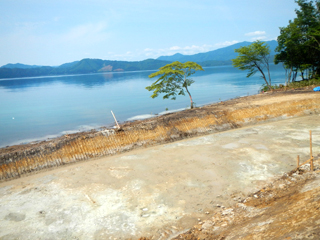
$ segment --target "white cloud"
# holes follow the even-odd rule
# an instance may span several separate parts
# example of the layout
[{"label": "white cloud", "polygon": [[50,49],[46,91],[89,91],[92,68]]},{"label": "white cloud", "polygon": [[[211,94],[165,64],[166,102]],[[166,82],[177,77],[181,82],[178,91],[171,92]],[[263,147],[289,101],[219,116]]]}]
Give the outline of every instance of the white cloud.
[{"label": "white cloud", "polygon": [[176,53],[181,53],[187,55],[189,55],[201,52],[205,52],[210,50],[211,46],[207,45],[198,46],[194,45],[190,45],[192,46],[179,47],[181,46],[174,46],[166,48],[157,49],[145,48],[145,49],[141,51],[137,50],[133,52],[125,52],[122,54],[111,54],[106,58],[111,59],[124,60],[128,61],[133,60],[138,60],[136,59],[142,60],[148,58],[158,58],[159,56],[172,55]]},{"label": "white cloud", "polygon": [[217,43],[213,46],[215,46],[215,49],[224,47],[232,45],[238,43],[239,41],[234,40],[232,41],[227,41],[219,43]]},{"label": "white cloud", "polygon": [[173,51],[179,50],[182,49],[178,46],[175,46],[168,48]]},{"label": "white cloud", "polygon": [[262,40],[266,39],[266,36],[258,36],[260,37],[255,37],[251,39],[254,41],[258,40]]},{"label": "white cloud", "polygon": [[200,46],[195,45],[182,47],[175,47],[174,49],[170,48],[169,50],[173,52],[180,51],[178,52],[186,55],[197,54],[195,53],[206,52],[212,50],[212,47],[214,46],[205,44]]},{"label": "white cloud", "polygon": [[267,33],[264,31],[256,31],[254,32],[250,32],[245,34],[245,36],[255,36],[264,35]]},{"label": "white cloud", "polygon": [[160,56],[168,56],[173,55],[177,53],[180,53],[186,55],[191,55],[199,53],[211,51],[219,48],[224,47],[238,43],[239,41],[234,40],[232,41],[227,41],[219,43],[213,45],[207,44],[200,45],[178,46],[172,46],[172,47],[156,49],[146,48],[142,51],[138,51],[138,50],[132,54],[120,54],[109,56],[109,58],[125,60],[141,59],[140,60],[148,58],[152,58],[156,59]]},{"label": "white cloud", "polygon": [[195,54],[201,52],[205,52],[210,50],[211,46],[207,45],[198,46],[196,45],[193,45],[189,46],[183,46],[185,47],[178,46],[174,46],[164,49],[160,49],[155,51],[154,54],[158,56],[163,55],[172,55],[178,53],[180,53],[186,55],[190,55]]},{"label": "white cloud", "polygon": [[145,49],[141,51],[137,50],[133,52],[125,52],[122,54],[110,54],[105,58],[107,59],[128,60],[126,61],[135,60],[143,60],[147,58],[152,58],[156,59],[160,56],[170,56],[179,53],[186,55],[191,55],[199,53],[211,51],[219,48],[224,47],[238,43],[239,41],[234,40],[232,41],[227,41],[219,43],[212,45],[206,44],[200,45],[180,46],[174,46],[166,48],[157,49],[145,48]]},{"label": "white cloud", "polygon": [[259,40],[263,40],[267,38],[265,35],[266,35],[266,32],[264,31],[257,31],[253,32],[250,32],[245,34],[245,36],[253,37],[249,40],[254,41]]}]

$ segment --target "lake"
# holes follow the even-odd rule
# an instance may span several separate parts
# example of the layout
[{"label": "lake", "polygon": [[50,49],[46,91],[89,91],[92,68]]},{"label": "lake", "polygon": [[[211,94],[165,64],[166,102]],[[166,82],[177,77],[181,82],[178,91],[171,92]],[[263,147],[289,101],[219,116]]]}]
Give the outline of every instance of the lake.
[{"label": "lake", "polygon": [[[185,109],[190,106],[189,96],[178,96],[176,100],[163,100],[161,96],[155,99],[150,98],[151,93],[144,88],[156,80],[147,78],[154,71],[142,71],[140,72],[125,72],[43,77],[11,79],[0,80],[0,147],[17,144],[25,143],[36,140],[43,140],[64,134],[79,131],[83,131],[104,126],[114,126],[114,121],[110,111],[112,110],[120,122],[148,117],[172,111]],[[204,72],[197,72],[193,77],[195,83],[189,88],[196,106],[207,104],[247,95],[257,94],[264,82],[258,73],[250,78],[246,78],[246,73],[230,66],[206,67]],[[285,70],[280,66],[271,65],[272,84],[285,83]]]}]

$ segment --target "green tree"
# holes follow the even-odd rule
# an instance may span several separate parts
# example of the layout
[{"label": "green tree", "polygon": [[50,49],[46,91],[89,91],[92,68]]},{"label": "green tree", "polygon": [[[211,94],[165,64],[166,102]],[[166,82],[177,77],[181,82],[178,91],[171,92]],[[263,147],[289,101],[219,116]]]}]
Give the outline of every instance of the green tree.
[{"label": "green tree", "polygon": [[[249,70],[247,77],[254,75],[258,71],[260,72],[265,82],[269,89],[271,89],[271,79],[269,67],[270,47],[264,42],[260,41],[256,41],[251,44],[247,46],[241,47],[235,50],[239,55],[234,59],[232,61],[233,66],[238,68],[241,70]],[[267,77],[264,71],[265,69],[267,69]]]},{"label": "green tree", "polygon": [[320,0],[313,1],[301,0],[297,0],[296,2],[300,8],[295,11],[297,16],[293,21],[289,21],[288,26],[280,28],[280,34],[277,39],[279,44],[276,50],[278,53],[275,57],[275,64],[283,63],[285,68],[292,74],[292,80],[294,81],[299,70],[303,80],[305,76],[315,77],[318,74],[320,62]]},{"label": "green tree", "polygon": [[152,98],[155,98],[159,96],[159,94],[164,93],[163,99],[172,98],[170,99],[175,100],[177,95],[185,95],[185,91],[187,92],[190,98],[191,106],[192,110],[194,103],[191,95],[188,88],[195,81],[189,78],[189,77],[197,71],[204,71],[202,67],[198,64],[194,62],[190,62],[182,63],[178,61],[174,62],[166,65],[162,67],[156,72],[149,75],[149,78],[160,77],[156,81],[149,86],[145,87],[149,91],[153,91]]},{"label": "green tree", "polygon": [[302,37],[302,33],[298,23],[295,19],[294,21],[289,21],[289,25],[284,28],[280,28],[280,34],[278,37],[278,46],[276,49],[277,53],[274,60],[275,64],[282,63],[287,71],[289,69],[289,75],[288,82],[290,82],[290,77],[294,81],[297,75],[297,73],[301,68],[301,67],[307,60],[308,56],[307,52],[308,52],[306,44],[301,42]]}]

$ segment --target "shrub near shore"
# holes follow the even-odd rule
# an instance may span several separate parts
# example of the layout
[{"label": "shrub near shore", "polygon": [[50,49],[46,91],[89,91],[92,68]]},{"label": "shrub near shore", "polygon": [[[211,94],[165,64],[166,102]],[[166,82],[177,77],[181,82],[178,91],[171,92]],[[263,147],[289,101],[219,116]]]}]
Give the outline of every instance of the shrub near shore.
[{"label": "shrub near shore", "polygon": [[[272,90],[284,91],[288,89],[299,89],[304,88],[308,89],[312,88],[312,89],[318,86],[320,86],[320,78],[314,78],[312,79],[304,80],[291,82],[287,84],[287,86],[281,84],[277,85],[277,84],[271,86],[272,88]],[[269,90],[268,86],[264,85],[263,85],[261,89],[261,91],[265,92],[269,91]]]}]

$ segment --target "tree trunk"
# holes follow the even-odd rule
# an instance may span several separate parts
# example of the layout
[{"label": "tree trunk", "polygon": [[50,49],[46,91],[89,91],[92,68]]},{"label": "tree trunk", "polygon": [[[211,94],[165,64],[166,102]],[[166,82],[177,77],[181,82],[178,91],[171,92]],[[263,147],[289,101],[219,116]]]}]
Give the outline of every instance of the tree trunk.
[{"label": "tree trunk", "polygon": [[269,64],[267,61],[267,67],[269,82],[270,87],[272,85],[271,82],[271,78],[270,71]]},{"label": "tree trunk", "polygon": [[296,81],[297,71],[296,69],[293,73],[292,80],[292,82],[295,82]]},{"label": "tree trunk", "polygon": [[190,92],[188,90],[186,81],[187,79],[186,78],[186,74],[185,72],[184,79],[184,86],[190,98],[191,105],[190,108],[193,109],[193,102]]},{"label": "tree trunk", "polygon": [[268,72],[268,77],[270,87],[272,85],[271,80],[270,70],[269,65],[269,56],[265,56],[264,59],[263,57],[264,63]]},{"label": "tree trunk", "polygon": [[292,66],[289,71],[287,83],[287,85],[288,87],[291,80],[292,70]]},{"label": "tree trunk", "polygon": [[259,71],[261,72],[262,76],[262,77],[265,81],[265,82],[267,85],[270,91],[271,90],[272,90],[271,86],[268,82],[264,73],[260,67],[256,62],[255,64],[256,66]]},{"label": "tree trunk", "polygon": [[300,70],[302,78],[302,80],[306,80],[304,78],[304,74],[303,70]]},{"label": "tree trunk", "polygon": [[192,98],[192,97],[189,91],[188,90],[187,85],[185,88],[190,98],[191,105],[191,109],[193,109],[193,103],[194,105]]}]

